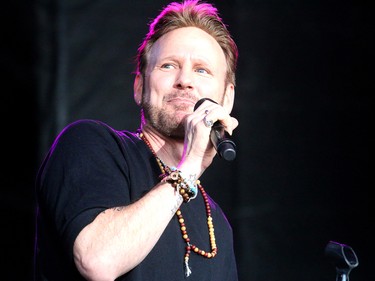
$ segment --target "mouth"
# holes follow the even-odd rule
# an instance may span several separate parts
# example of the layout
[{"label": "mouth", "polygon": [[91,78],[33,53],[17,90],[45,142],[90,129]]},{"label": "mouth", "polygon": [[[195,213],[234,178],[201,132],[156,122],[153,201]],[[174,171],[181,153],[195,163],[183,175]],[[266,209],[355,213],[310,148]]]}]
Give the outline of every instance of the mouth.
[{"label": "mouth", "polygon": [[171,105],[176,110],[180,111],[189,112],[189,113],[193,112],[194,107],[196,103],[196,98],[192,97],[177,96],[173,96],[166,100],[166,105]]},{"label": "mouth", "polygon": [[167,99],[167,103],[184,105],[193,106],[195,105],[196,101],[189,98],[177,97],[173,97],[175,98],[172,98],[168,100]]}]

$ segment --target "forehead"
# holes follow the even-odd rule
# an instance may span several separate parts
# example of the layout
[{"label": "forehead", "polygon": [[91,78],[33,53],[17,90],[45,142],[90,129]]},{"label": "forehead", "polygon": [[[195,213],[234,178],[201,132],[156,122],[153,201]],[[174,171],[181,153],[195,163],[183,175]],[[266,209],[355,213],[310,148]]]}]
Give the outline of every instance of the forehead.
[{"label": "forehead", "polygon": [[158,61],[169,57],[188,58],[196,60],[202,60],[213,65],[214,66],[225,65],[225,56],[223,51],[220,46],[214,38],[206,32],[196,27],[183,27],[169,32],[160,37],[151,48],[150,57],[150,63]]}]

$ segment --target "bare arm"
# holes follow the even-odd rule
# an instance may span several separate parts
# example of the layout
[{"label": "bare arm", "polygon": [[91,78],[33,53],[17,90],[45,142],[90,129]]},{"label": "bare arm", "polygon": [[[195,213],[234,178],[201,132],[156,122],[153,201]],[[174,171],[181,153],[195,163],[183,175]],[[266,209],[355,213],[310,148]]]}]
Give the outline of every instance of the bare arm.
[{"label": "bare arm", "polygon": [[181,196],[167,183],[163,183],[158,185],[139,200],[125,207],[120,207],[107,210],[98,215],[94,221],[83,229],[78,236],[75,242],[73,251],[75,263],[81,274],[88,280],[113,280],[129,271],[141,262],[152,249],[160,237],[169,222],[182,202]]}]

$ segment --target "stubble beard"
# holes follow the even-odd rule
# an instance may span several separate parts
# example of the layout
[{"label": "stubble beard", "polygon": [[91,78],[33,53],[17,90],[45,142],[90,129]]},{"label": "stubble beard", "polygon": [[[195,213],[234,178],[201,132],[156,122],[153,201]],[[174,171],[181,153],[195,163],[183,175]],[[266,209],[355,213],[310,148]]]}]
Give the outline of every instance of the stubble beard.
[{"label": "stubble beard", "polygon": [[176,105],[171,109],[157,108],[159,107],[152,106],[149,102],[145,101],[146,102],[142,102],[142,105],[144,117],[149,125],[150,125],[163,135],[169,137],[176,139],[183,140],[185,133],[184,119],[182,119],[175,113],[178,111],[188,111],[188,105]]}]

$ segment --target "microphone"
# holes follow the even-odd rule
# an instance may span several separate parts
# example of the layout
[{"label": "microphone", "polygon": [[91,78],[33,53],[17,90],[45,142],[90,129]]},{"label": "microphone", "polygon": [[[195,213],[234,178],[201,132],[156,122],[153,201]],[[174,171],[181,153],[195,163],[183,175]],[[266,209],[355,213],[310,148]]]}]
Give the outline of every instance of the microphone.
[{"label": "microphone", "polygon": [[[224,128],[220,121],[216,121],[211,128],[210,137],[210,139],[219,156],[228,161],[231,161],[235,159],[236,155],[236,146],[234,142],[230,139],[230,135],[229,134]],[[217,104],[216,102],[211,99],[207,98],[202,98],[196,103],[194,107],[194,112],[204,101],[208,100],[212,102]]]}]

